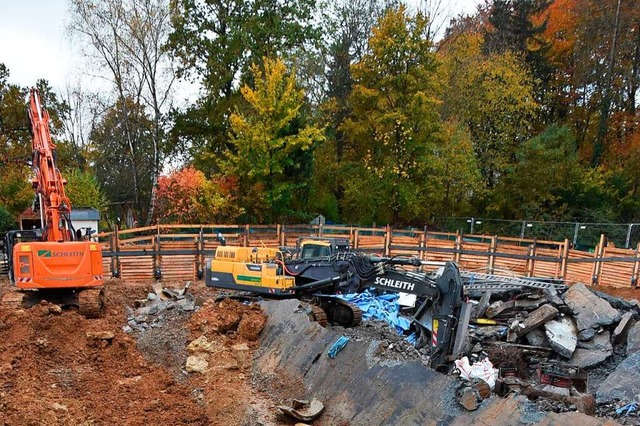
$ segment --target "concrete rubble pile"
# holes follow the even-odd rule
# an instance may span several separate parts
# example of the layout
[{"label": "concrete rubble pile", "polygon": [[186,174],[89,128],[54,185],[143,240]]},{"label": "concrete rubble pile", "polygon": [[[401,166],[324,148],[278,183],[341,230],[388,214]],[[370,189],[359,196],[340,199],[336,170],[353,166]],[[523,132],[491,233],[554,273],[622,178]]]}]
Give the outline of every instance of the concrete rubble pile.
[{"label": "concrete rubble pile", "polygon": [[188,292],[191,282],[187,282],[182,289],[172,289],[164,288],[160,283],[153,286],[153,292],[149,292],[146,299],[142,300],[137,300],[133,308],[127,307],[127,325],[123,326],[123,331],[129,333],[133,331],[142,331],[152,328],[163,326],[166,321],[167,314],[175,312],[190,312],[195,310],[203,303],[196,296]]},{"label": "concrete rubble pile", "polygon": [[[627,301],[593,290],[580,283],[569,287],[559,284],[511,286],[503,276],[503,283],[491,286],[467,285],[466,290],[473,304],[466,353],[473,364],[489,358],[495,367],[497,376],[494,392],[502,396],[517,394],[524,395],[537,402],[539,409],[556,412],[579,411],[586,414],[638,420],[635,409],[620,412],[620,408],[637,401],[640,390],[640,370],[636,367],[640,361],[640,321],[636,324],[640,311],[638,301]],[[474,409],[486,396],[486,392],[477,382],[465,382],[458,393],[461,405]],[[474,282],[463,276],[467,284]]]}]

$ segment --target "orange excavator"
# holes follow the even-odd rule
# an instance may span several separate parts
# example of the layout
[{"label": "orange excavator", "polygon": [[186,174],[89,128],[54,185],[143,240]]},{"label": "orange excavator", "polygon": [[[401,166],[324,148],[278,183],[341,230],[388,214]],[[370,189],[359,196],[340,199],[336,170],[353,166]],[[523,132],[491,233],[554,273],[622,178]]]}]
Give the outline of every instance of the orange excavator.
[{"label": "orange excavator", "polygon": [[99,244],[91,240],[90,231],[75,230],[71,221],[71,203],[65,192],[65,181],[56,165],[56,147],[51,138],[49,127],[49,113],[43,106],[37,89],[31,88],[29,114],[32,142],[32,167],[35,175],[31,181],[35,192],[34,211],[39,211],[42,225],[40,229],[9,231],[5,236],[5,248],[7,255],[8,271],[11,282],[18,289],[4,295],[2,299],[3,304],[28,305],[34,300],[48,300],[68,306],[76,306],[85,317],[101,317],[104,302],[102,252]]}]

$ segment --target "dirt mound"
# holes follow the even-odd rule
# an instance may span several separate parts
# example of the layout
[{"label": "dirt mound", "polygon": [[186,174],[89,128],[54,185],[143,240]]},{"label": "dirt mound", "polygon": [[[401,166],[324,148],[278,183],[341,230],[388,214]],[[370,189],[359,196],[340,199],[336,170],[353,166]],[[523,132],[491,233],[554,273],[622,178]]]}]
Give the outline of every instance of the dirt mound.
[{"label": "dirt mound", "polygon": [[[251,386],[249,370],[256,343],[252,340],[265,320],[259,309],[235,303],[207,304],[198,313],[169,312],[161,323],[142,332],[125,333],[122,328],[127,325],[127,307],[146,297],[150,286],[132,285],[119,280],[113,280],[106,284],[107,306],[105,318],[88,320],[73,310],[59,310],[46,303],[22,311],[0,306],[0,424],[14,425],[67,424],[125,424],[129,425],[172,424],[206,425],[217,424],[254,424],[259,418],[263,425],[277,424],[271,417],[275,403]],[[188,354],[186,347],[192,339],[206,333],[220,351],[210,358],[210,369],[203,374],[187,374],[183,367]],[[0,284],[0,293],[6,291],[8,284],[4,279]],[[197,287],[194,291],[208,297],[206,289]]]}]

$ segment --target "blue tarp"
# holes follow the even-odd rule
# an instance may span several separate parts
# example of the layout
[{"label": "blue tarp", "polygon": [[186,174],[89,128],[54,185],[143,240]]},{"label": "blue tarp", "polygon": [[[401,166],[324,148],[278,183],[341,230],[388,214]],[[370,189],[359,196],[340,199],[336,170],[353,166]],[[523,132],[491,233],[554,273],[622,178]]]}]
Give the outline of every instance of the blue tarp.
[{"label": "blue tarp", "polygon": [[365,290],[364,292],[338,296],[344,299],[355,304],[363,311],[363,320],[375,319],[385,321],[396,329],[399,335],[410,328],[410,320],[399,315],[400,307],[397,301],[400,295],[394,294],[375,295],[369,290]]},{"label": "blue tarp", "polygon": [[334,359],[341,350],[346,346],[350,339],[346,336],[343,335],[332,345],[328,352],[328,356],[333,359]]}]

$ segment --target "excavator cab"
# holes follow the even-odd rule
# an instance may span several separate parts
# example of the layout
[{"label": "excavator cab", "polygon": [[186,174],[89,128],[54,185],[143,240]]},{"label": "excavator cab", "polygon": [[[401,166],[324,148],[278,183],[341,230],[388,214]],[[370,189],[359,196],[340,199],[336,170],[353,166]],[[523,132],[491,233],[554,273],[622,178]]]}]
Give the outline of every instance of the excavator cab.
[{"label": "excavator cab", "polygon": [[345,238],[319,237],[299,237],[297,243],[297,259],[309,259],[327,257],[334,255],[340,252],[348,252],[350,249],[349,240]]}]

